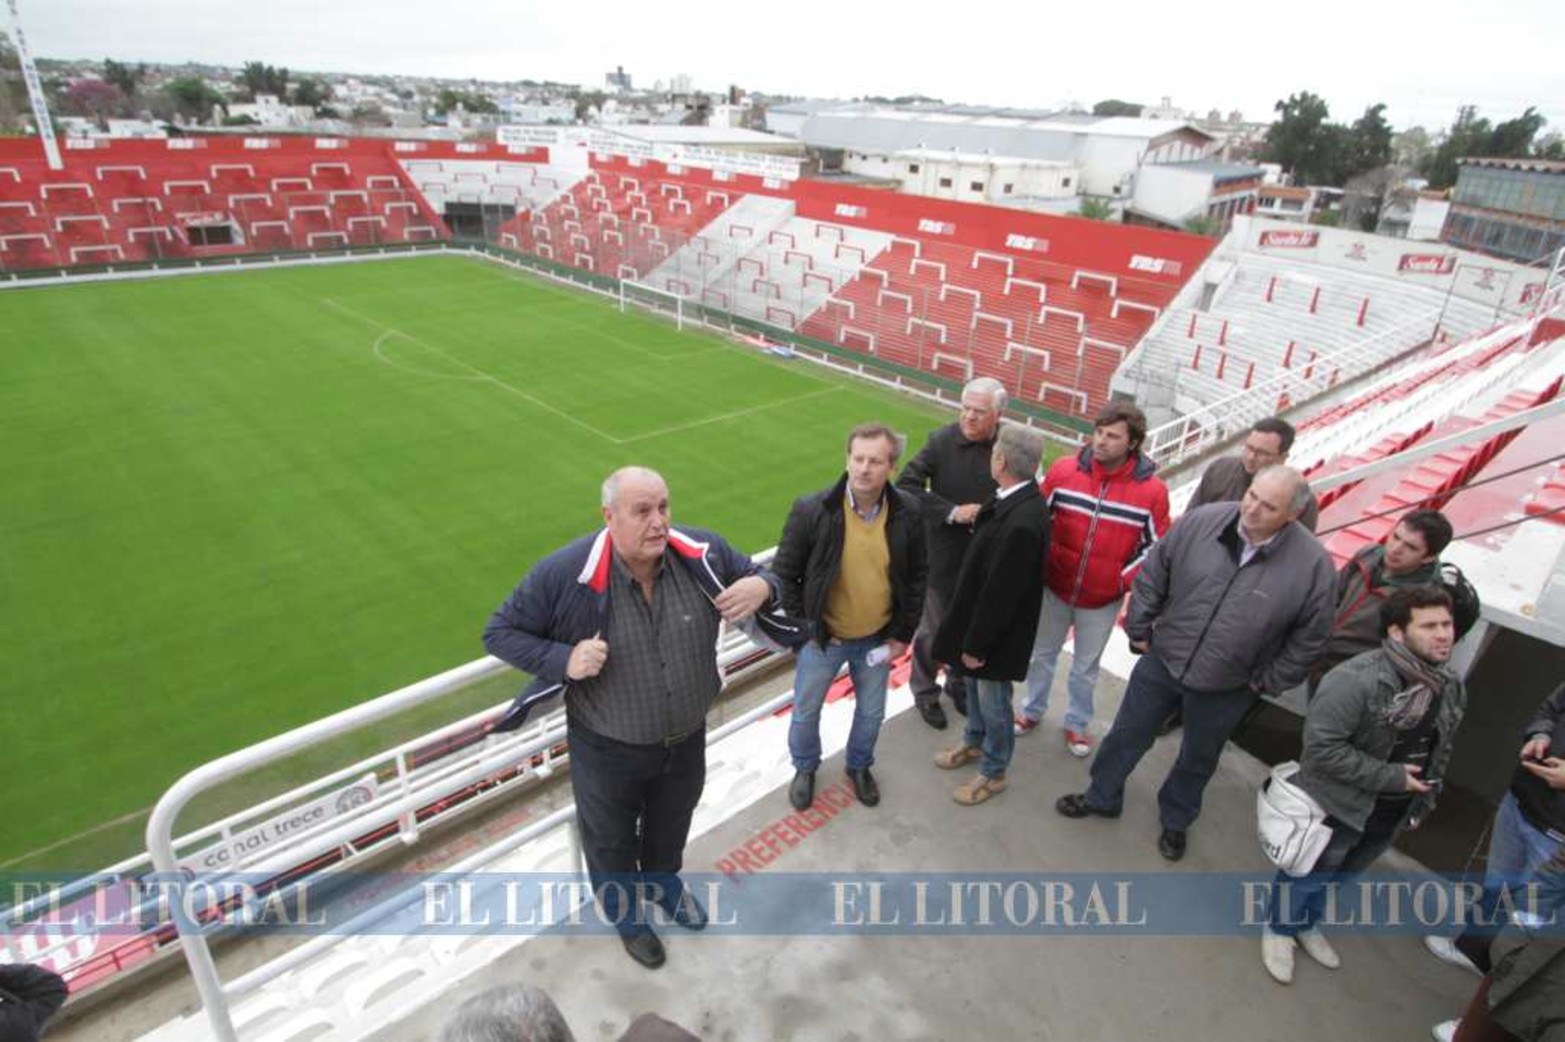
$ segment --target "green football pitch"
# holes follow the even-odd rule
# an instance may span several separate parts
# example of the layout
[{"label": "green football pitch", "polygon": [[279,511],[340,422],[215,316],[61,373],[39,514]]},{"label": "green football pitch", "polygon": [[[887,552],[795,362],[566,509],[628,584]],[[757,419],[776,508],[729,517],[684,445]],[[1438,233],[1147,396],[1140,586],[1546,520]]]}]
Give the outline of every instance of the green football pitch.
[{"label": "green football pitch", "polygon": [[[140,850],[147,811],[172,781],[197,764],[477,657],[485,619],[535,558],[598,524],[598,485],[616,465],[648,464],[668,476],[675,520],[717,529],[748,550],[774,545],[791,498],[836,478],[844,433],[854,422],[880,418],[906,431],[913,446],[950,414],[798,361],[783,361],[643,314],[621,314],[611,301],[473,260],[419,259],[32,289],[0,295],[0,551],[5,587],[0,616],[7,651],[0,686],[6,721],[9,813],[0,818],[0,867],[91,870]],[[365,753],[503,699],[517,684],[510,678],[362,739]],[[282,764],[272,788],[349,762]],[[235,809],[260,793],[246,789],[207,810]],[[182,829],[211,819],[189,814]]]}]

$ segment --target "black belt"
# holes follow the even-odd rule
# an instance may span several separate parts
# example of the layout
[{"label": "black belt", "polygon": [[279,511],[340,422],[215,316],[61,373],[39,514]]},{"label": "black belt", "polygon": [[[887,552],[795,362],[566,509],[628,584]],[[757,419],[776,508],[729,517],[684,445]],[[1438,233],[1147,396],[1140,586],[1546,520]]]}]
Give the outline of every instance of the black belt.
[{"label": "black belt", "polygon": [[691,730],[685,732],[672,735],[667,735],[662,738],[659,743],[665,748],[670,748],[680,744],[697,734],[702,732],[696,730]]}]

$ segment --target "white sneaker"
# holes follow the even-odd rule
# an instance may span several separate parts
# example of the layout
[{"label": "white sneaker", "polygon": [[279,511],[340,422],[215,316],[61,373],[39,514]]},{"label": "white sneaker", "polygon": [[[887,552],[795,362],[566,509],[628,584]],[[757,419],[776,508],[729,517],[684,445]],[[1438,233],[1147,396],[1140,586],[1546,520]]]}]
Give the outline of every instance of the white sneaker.
[{"label": "white sneaker", "polygon": [[1448,937],[1436,935],[1426,935],[1423,939],[1425,947],[1440,960],[1481,977],[1483,972],[1458,949],[1454,941]]},{"label": "white sneaker", "polygon": [[1460,1023],[1460,1019],[1453,1019],[1437,1024],[1431,1029],[1431,1033],[1436,1042],[1452,1042]]},{"label": "white sneaker", "polygon": [[1296,939],[1305,952],[1315,961],[1322,966],[1329,969],[1337,969],[1341,966],[1340,958],[1318,927],[1311,927],[1298,934]]},{"label": "white sneaker", "polygon": [[1268,926],[1263,928],[1262,941],[1262,954],[1263,964],[1270,975],[1281,984],[1290,984],[1293,978],[1295,957],[1295,938],[1275,933]]},{"label": "white sneaker", "polygon": [[1078,758],[1084,758],[1090,755],[1092,750],[1092,738],[1084,732],[1077,732],[1066,728],[1064,732],[1064,738],[1067,749],[1074,756]]}]

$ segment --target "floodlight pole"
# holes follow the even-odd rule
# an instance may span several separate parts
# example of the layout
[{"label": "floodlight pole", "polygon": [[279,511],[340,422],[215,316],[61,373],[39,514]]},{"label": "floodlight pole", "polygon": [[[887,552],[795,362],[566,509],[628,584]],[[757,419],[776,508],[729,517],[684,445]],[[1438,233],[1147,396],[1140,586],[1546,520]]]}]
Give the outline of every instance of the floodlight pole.
[{"label": "floodlight pole", "polygon": [[33,114],[49,168],[55,171],[64,169],[51,118],[48,110],[46,96],[35,64],[31,56],[21,24],[21,18],[16,0],[7,0],[15,36],[17,51]]}]

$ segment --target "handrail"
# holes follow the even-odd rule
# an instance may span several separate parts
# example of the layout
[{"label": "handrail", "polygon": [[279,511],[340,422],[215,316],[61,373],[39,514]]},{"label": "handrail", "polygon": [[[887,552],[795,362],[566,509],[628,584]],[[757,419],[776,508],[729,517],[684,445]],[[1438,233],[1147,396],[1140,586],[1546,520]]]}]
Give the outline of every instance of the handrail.
[{"label": "handrail", "polygon": [[[1438,323],[1439,312],[1436,308],[1330,354],[1316,357],[1307,369],[1312,375],[1304,376],[1297,370],[1283,370],[1250,387],[1151,429],[1146,436],[1147,453],[1162,466],[1167,467],[1208,448],[1217,438],[1208,435],[1215,428],[1227,431],[1239,431],[1258,418],[1275,413],[1279,395],[1288,390],[1326,385],[1321,389],[1330,389],[1325,374],[1353,366],[1347,374],[1349,380],[1386,361],[1385,353],[1365,352],[1370,346],[1431,322],[1431,336]],[[1367,362],[1360,368],[1356,366],[1360,360]]]},{"label": "handrail", "polygon": [[[172,833],[178,814],[198,793],[274,760],[469,687],[511,668],[496,658],[486,656],[219,758],[192,770],[176,781],[156,804],[146,827],[148,850],[156,872],[171,876],[179,872]],[[172,918],[217,1042],[238,1042],[227,1001],[264,982],[253,973],[225,986],[218,975],[204,928],[177,913]],[[334,845],[362,832],[364,825],[351,822],[325,823],[299,839]],[[738,630],[725,627],[719,637],[720,663],[749,656],[756,647]],[[548,717],[515,759],[526,759],[559,743],[563,731]],[[416,794],[405,787],[394,804],[398,816],[417,808]],[[720,729],[718,734],[731,734],[735,724],[751,722],[760,716],[753,710]],[[260,871],[276,870],[277,851],[262,861]],[[773,547],[753,557],[759,564],[767,561],[776,553]],[[200,877],[204,879],[222,879],[242,866]],[[319,787],[320,781],[292,790],[296,795]]]}]

